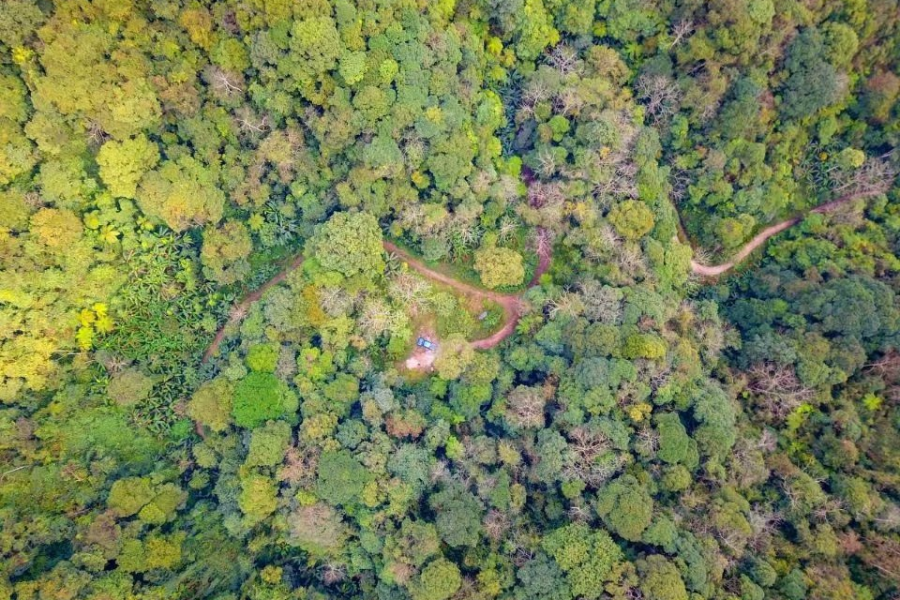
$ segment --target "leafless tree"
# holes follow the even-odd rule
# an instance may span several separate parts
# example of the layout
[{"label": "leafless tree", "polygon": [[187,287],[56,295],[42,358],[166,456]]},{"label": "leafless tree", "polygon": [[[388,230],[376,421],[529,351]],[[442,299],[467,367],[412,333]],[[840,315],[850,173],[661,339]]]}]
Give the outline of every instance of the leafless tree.
[{"label": "leafless tree", "polygon": [[500,540],[509,528],[510,524],[507,515],[500,511],[493,509],[488,512],[483,521],[485,532],[489,538],[496,542]]},{"label": "leafless tree", "polygon": [[228,72],[218,67],[211,67],[208,73],[207,78],[213,90],[219,95],[225,98],[231,98],[243,93],[240,76]]},{"label": "leafless tree", "polygon": [[260,116],[256,115],[252,109],[245,106],[236,112],[236,120],[242,132],[253,134],[261,134],[270,128],[267,115]]},{"label": "leafless tree", "polygon": [[585,314],[592,320],[610,324],[618,324],[622,314],[622,293],[615,288],[604,285],[594,280],[581,283],[580,288],[585,308]]},{"label": "leafless tree", "polygon": [[392,278],[389,287],[389,292],[392,297],[400,301],[405,305],[417,310],[421,308],[427,303],[428,295],[432,289],[430,284],[420,277],[407,272],[402,272]]},{"label": "leafless tree", "polygon": [[670,49],[678,45],[693,33],[694,29],[694,25],[693,21],[684,18],[675,24],[671,32],[672,40],[669,46]]},{"label": "leafless tree", "polygon": [[681,92],[676,82],[666,75],[642,75],[635,83],[635,89],[637,96],[645,104],[646,112],[653,122],[660,122],[677,111],[681,96]]},{"label": "leafless tree", "polygon": [[854,169],[837,169],[832,174],[832,192],[836,195],[859,195],[883,193],[890,188],[897,176],[897,168],[885,157],[867,159],[860,168]]},{"label": "leafless tree", "polygon": [[99,122],[92,120],[88,124],[87,134],[89,143],[95,147],[101,147],[110,137],[103,129]]},{"label": "leafless tree", "polygon": [[777,421],[782,421],[795,409],[814,396],[814,391],[810,388],[803,385],[797,377],[792,366],[780,365],[770,362],[764,362],[753,365],[748,371],[749,381],[748,390],[757,395],[761,406],[771,418]]},{"label": "leafless tree", "polygon": [[[610,479],[623,465],[624,461],[621,455],[611,455],[605,456],[611,449],[611,445],[606,435],[597,429],[586,426],[579,426],[569,433],[569,448],[572,454],[573,458],[566,467],[564,471],[567,476],[580,479],[593,486],[597,486]],[[605,460],[599,460],[603,456]]]},{"label": "leafless tree", "polygon": [[580,66],[577,51],[567,46],[561,44],[554,47],[552,51],[548,54],[547,60],[549,64],[559,71],[563,75],[568,75],[579,70]]},{"label": "leafless tree", "polygon": [[343,581],[346,577],[346,565],[334,562],[330,562],[320,567],[319,572],[319,576],[322,582],[326,585],[331,585]]}]

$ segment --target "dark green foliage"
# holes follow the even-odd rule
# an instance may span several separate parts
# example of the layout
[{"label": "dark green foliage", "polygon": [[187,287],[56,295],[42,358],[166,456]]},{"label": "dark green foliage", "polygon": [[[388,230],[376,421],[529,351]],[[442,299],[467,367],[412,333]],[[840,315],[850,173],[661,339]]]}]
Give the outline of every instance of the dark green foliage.
[{"label": "dark green foliage", "polygon": [[347,450],[337,452],[326,452],[319,458],[317,484],[317,493],[320,497],[334,505],[350,505],[358,502],[363,489],[371,478],[370,473]]}]

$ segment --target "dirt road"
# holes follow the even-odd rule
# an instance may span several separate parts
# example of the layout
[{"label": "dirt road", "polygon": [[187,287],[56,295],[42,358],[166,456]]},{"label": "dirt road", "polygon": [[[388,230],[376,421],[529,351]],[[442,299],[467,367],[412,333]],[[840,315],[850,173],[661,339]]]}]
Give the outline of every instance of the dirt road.
[{"label": "dirt road", "polygon": [[[515,329],[520,317],[521,294],[506,294],[485,290],[455,279],[448,275],[429,268],[420,260],[388,241],[383,241],[384,251],[396,254],[413,269],[430,279],[447,285],[465,293],[481,298],[489,299],[501,305],[504,311],[504,326],[490,337],[471,342],[475,349],[488,349],[492,348],[514,333]],[[219,330],[202,358],[202,363],[206,363],[215,354],[231,327],[238,324],[246,315],[253,303],[257,302],[267,290],[283,281],[289,273],[302,265],[304,259],[303,255],[297,255],[285,268],[253,292],[249,294],[234,306],[229,313],[229,318]],[[539,253],[539,260],[533,278],[528,284],[529,288],[535,286],[549,267],[552,257],[552,250],[550,244],[544,244]]]},{"label": "dirt road", "polygon": [[716,265],[705,265],[694,260],[691,261],[691,269],[694,274],[704,277],[717,277],[729,271],[748,257],[751,253],[762,245],[770,238],[800,223],[807,214],[824,214],[832,212],[851,201],[875,196],[885,192],[882,190],[873,190],[864,192],[845,195],[837,199],[813,208],[802,214],[765,228],[744,245],[734,256],[730,261]]}]

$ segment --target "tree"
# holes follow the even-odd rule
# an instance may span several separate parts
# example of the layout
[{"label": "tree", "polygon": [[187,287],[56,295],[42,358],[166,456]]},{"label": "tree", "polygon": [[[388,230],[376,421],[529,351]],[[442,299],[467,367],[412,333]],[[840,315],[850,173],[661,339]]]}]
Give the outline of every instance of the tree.
[{"label": "tree", "polygon": [[410,586],[409,591],[413,600],[447,600],[454,595],[461,585],[462,581],[459,569],[455,564],[443,558],[438,558],[428,564]]},{"label": "tree", "polygon": [[296,546],[316,557],[328,557],[338,554],[342,547],[346,534],[346,527],[342,522],[340,514],[334,509],[325,503],[318,503],[297,507],[288,517],[288,522],[290,533],[288,540],[291,544]]},{"label": "tree", "polygon": [[382,235],[376,219],[371,214],[359,212],[355,213],[337,212],[329,220],[318,228],[306,247],[307,254],[315,258],[324,270],[337,272],[348,278],[360,275],[370,279],[382,273],[385,265],[383,260]]},{"label": "tree", "polygon": [[146,173],[140,183],[137,194],[138,201],[141,207],[148,215],[162,219],[169,227],[179,232],[191,227],[208,223],[215,224],[222,218],[224,207],[224,195],[218,186],[214,173],[193,158],[184,157],[176,161],[166,161],[157,169]]},{"label": "tree", "polygon": [[219,377],[204,384],[194,393],[188,403],[187,412],[190,417],[215,432],[221,432],[226,430],[232,422],[232,415],[234,395],[234,386],[229,380]]},{"label": "tree", "polygon": [[280,349],[278,344],[258,344],[251,346],[248,350],[245,361],[249,369],[255,372],[274,373],[277,367]]},{"label": "tree", "polygon": [[479,541],[481,532],[481,519],[482,509],[474,496],[460,485],[450,485],[429,497],[429,505],[436,515],[436,525],[441,538],[452,547],[470,546],[474,547]]},{"label": "tree", "polygon": [[638,240],[651,231],[654,225],[654,219],[652,211],[642,202],[634,200],[626,200],[615,205],[608,215],[608,220],[615,228],[619,235],[629,240]]},{"label": "tree", "polygon": [[569,600],[572,596],[568,584],[562,571],[556,562],[551,559],[545,553],[541,552],[516,571],[516,575],[520,584],[515,591],[515,599],[520,600]]},{"label": "tree", "polygon": [[277,507],[277,487],[271,479],[263,475],[253,474],[241,479],[241,491],[238,499],[238,503],[248,525],[253,526],[266,518],[274,512]]},{"label": "tree", "polygon": [[641,560],[636,563],[641,579],[640,588],[647,600],[688,600],[689,597],[683,581],[675,565],[663,556],[654,554]]},{"label": "tree", "polygon": [[784,84],[782,99],[781,110],[788,118],[804,118],[837,101],[840,93],[840,86],[836,69],[825,60],[826,49],[821,34],[813,26],[803,30],[791,43],[787,51],[785,67],[789,75]]},{"label": "tree", "polygon": [[466,341],[462,335],[458,334],[452,334],[445,339],[441,345],[434,363],[440,377],[446,380],[451,380],[460,377],[465,370],[474,359],[475,352],[470,343]]},{"label": "tree", "polygon": [[129,517],[136,514],[153,499],[154,494],[153,487],[149,478],[133,477],[127,477],[115,481],[112,486],[107,501],[108,506],[120,517]]},{"label": "tree", "polygon": [[656,456],[661,460],[670,464],[682,463],[689,468],[695,467],[698,461],[696,444],[689,436],[677,413],[664,413],[655,417],[659,439],[659,448]]},{"label": "tree", "polygon": [[646,488],[633,475],[624,475],[611,482],[597,494],[596,510],[606,524],[617,534],[628,541],[637,542],[641,540],[642,533],[651,523],[653,516],[653,500]]},{"label": "tree", "polygon": [[327,71],[334,69],[342,52],[342,45],[338,31],[332,18],[328,16],[316,16],[295,22],[291,30],[290,48],[294,55],[292,63],[302,76],[314,78]]},{"label": "tree", "polygon": [[525,273],[521,255],[514,251],[509,249],[490,246],[482,248],[475,253],[474,269],[479,273],[482,283],[487,287],[492,289],[497,287],[518,285],[522,283]]},{"label": "tree", "polygon": [[109,382],[107,389],[108,396],[121,406],[131,406],[144,400],[150,395],[154,385],[154,380],[137,369],[127,369],[112,377]]},{"label": "tree", "polygon": [[148,140],[145,135],[141,134],[134,138],[121,141],[110,140],[103,144],[99,151],[96,159],[100,169],[100,176],[113,195],[119,197],[132,199],[136,197],[138,183],[144,175],[158,164],[160,155],[156,144]]},{"label": "tree", "polygon": [[204,233],[201,254],[201,260],[209,277],[221,284],[226,285],[239,281],[246,277],[251,269],[247,259],[252,249],[252,242],[249,232],[243,223],[235,221],[229,221],[219,227],[207,227]]},{"label": "tree", "polygon": [[615,569],[623,557],[622,552],[609,535],[601,530],[592,530],[588,525],[581,523],[574,523],[555,530],[544,536],[541,546],[556,562],[565,573],[573,595],[591,600],[599,598],[604,594],[604,584],[611,579]]},{"label": "tree", "polygon": [[269,420],[273,420],[292,415],[297,409],[298,403],[296,395],[280,380],[272,374],[255,372],[248,375],[239,381],[234,388],[232,413],[235,422],[239,427],[254,428]]},{"label": "tree", "polygon": [[506,421],[516,428],[542,428],[545,423],[544,411],[546,400],[544,396],[545,392],[542,388],[522,386],[515,387],[506,397],[505,416]]},{"label": "tree", "polygon": [[271,421],[262,427],[255,429],[251,435],[249,450],[245,462],[245,466],[257,466],[270,467],[281,463],[291,439],[291,428],[289,424],[283,421]]},{"label": "tree", "polygon": [[349,452],[345,450],[323,453],[319,460],[316,492],[319,497],[333,505],[352,505],[358,502],[365,486],[372,478],[371,473]]}]

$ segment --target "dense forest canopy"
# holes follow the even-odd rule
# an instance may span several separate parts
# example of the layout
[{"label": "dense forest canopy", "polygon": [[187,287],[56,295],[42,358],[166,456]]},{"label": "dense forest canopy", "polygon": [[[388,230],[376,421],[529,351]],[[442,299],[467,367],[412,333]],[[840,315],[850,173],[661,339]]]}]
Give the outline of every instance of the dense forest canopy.
[{"label": "dense forest canopy", "polygon": [[[0,0],[0,600],[317,599],[439,600],[890,600],[900,595],[900,42],[900,9],[892,0]],[[736,267],[724,277],[702,277],[703,265],[730,261]]]}]

